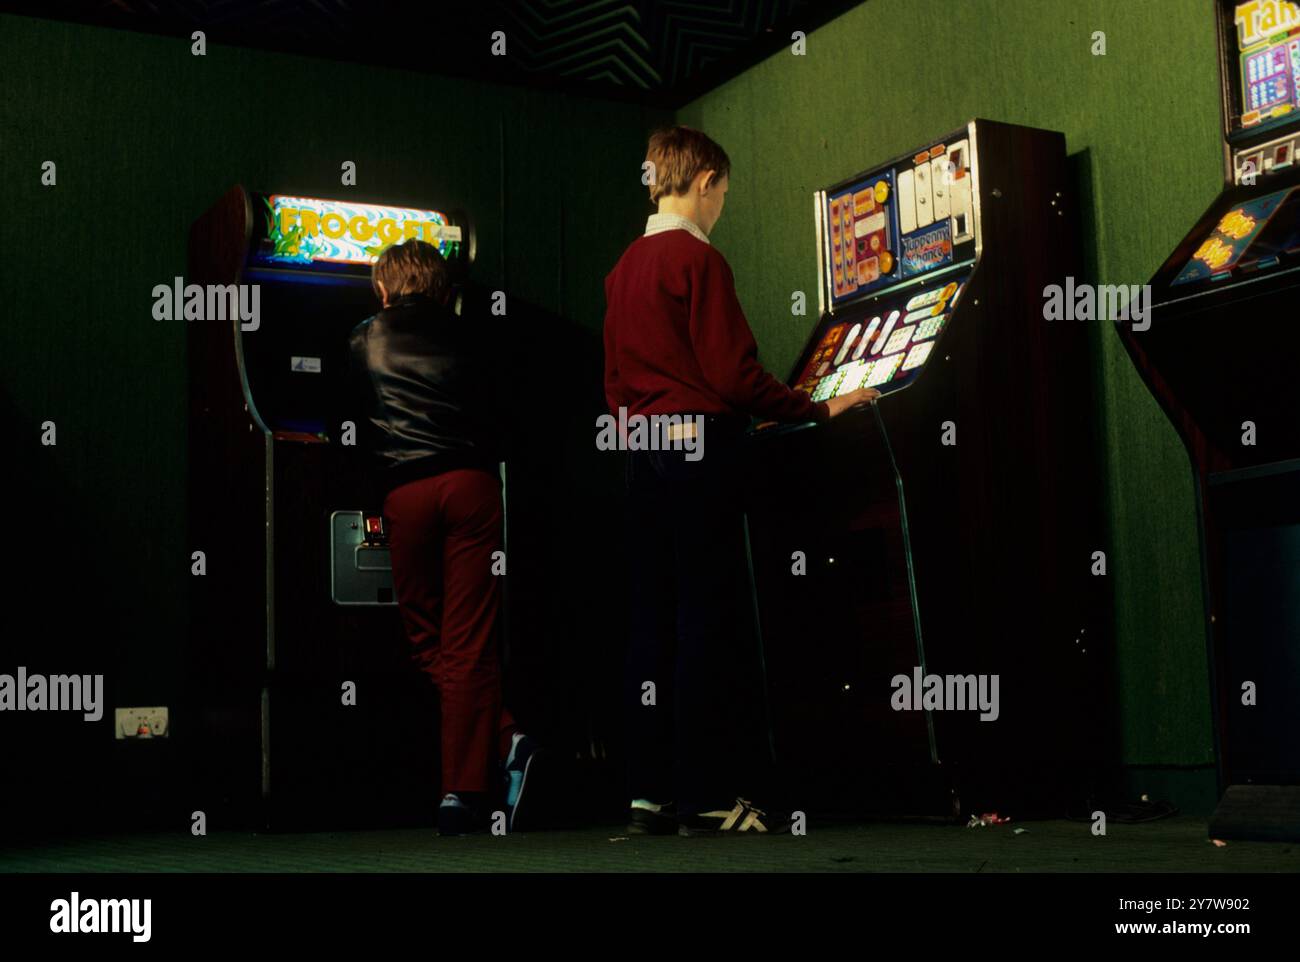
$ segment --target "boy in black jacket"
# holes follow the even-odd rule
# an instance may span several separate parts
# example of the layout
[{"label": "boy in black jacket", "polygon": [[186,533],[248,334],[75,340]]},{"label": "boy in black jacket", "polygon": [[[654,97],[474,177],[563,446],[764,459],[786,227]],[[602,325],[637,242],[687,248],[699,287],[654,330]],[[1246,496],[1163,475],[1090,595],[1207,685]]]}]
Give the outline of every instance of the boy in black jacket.
[{"label": "boy in black jacket", "polygon": [[461,834],[486,828],[498,761],[504,763],[509,780],[505,802],[513,828],[535,750],[503,705],[497,622],[502,594],[499,576],[493,569],[503,545],[502,493],[498,470],[500,436],[481,335],[446,306],[451,288],[446,264],[434,246],[415,239],[384,251],[373,267],[372,284],[384,309],[355,328],[349,338],[350,368],[366,416],[359,425],[362,443],[370,453],[388,527],[396,595],[415,662],[436,684],[441,700],[442,800],[438,815],[439,834]]}]

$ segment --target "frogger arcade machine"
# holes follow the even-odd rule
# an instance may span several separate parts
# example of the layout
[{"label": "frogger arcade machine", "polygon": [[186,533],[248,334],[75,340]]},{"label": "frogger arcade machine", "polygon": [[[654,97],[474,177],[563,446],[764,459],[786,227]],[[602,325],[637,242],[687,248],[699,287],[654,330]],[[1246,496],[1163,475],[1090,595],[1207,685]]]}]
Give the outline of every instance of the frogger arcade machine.
[{"label": "frogger arcade machine", "polygon": [[[1058,813],[1085,790],[1087,758],[1103,738],[1093,722],[1102,700],[1095,666],[1105,656],[1103,587],[1090,575],[1096,493],[1088,415],[1087,331],[1081,323],[1044,320],[1046,291],[1078,273],[1075,225],[1062,134],[976,119],[959,129],[815,193],[820,314],[788,382],[823,400],[864,385],[882,391],[879,402],[823,425],[760,428],[752,437],[748,523],[776,759],[787,780],[815,797],[805,802],[855,812],[942,814],[991,810]],[[933,678],[944,687],[942,700],[925,697]]]},{"label": "frogger arcade machine", "polygon": [[378,309],[369,281],[371,263],[387,244],[414,237],[436,244],[458,276],[472,259],[473,240],[464,217],[431,210],[248,191],[235,186],[194,222],[190,232],[188,281],[202,286],[258,285],[259,316],[254,324],[235,317],[191,321],[188,326],[190,398],[189,544],[205,555],[206,573],[193,579],[191,644],[196,756],[207,804],[272,828],[417,823],[433,816],[437,789],[436,702],[425,677],[412,670],[393,596],[390,566],[379,505],[367,503],[362,455],[339,443],[346,406],[346,346],[349,330]]}]

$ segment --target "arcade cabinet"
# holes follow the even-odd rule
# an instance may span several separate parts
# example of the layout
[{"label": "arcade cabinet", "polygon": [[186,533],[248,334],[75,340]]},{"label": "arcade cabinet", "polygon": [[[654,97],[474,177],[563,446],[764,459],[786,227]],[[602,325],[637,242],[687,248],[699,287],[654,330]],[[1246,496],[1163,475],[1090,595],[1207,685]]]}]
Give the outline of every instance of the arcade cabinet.
[{"label": "arcade cabinet", "polygon": [[438,797],[437,704],[428,679],[412,667],[395,602],[381,506],[367,502],[364,453],[340,443],[345,409],[346,344],[350,329],[379,309],[369,283],[372,262],[387,243],[414,237],[436,244],[459,277],[472,259],[473,239],[464,218],[429,210],[247,191],[235,186],[194,222],[189,235],[189,281],[219,308],[236,284],[256,289],[256,319],[230,309],[188,323],[189,413],[189,541],[206,570],[192,579],[193,732],[200,772],[195,807],[274,829],[430,823]]},{"label": "arcade cabinet", "polygon": [[1134,364],[1172,422],[1188,451],[1197,493],[1219,783],[1222,799],[1209,830],[1214,838],[1300,841],[1300,560],[1300,406],[1296,394],[1296,363],[1300,348],[1300,172],[1294,157],[1300,146],[1300,5],[1282,0],[1216,1],[1223,116],[1224,188],[1150,281],[1152,309],[1149,329],[1119,328]]},{"label": "arcade cabinet", "polygon": [[[848,814],[935,815],[1061,813],[1086,795],[1089,762],[1100,743],[1100,664],[1107,656],[1105,579],[1092,576],[1093,552],[1103,547],[1095,519],[1098,487],[1091,451],[1087,330],[1077,321],[1045,320],[1048,291],[1079,271],[1063,134],[977,119],[956,131],[818,191],[814,196],[820,314],[788,382],[821,401],[866,385],[883,393],[877,402],[823,425],[761,426],[751,436],[747,520],[776,764],[795,802]],[[935,675],[944,686],[942,699],[924,697]]]}]

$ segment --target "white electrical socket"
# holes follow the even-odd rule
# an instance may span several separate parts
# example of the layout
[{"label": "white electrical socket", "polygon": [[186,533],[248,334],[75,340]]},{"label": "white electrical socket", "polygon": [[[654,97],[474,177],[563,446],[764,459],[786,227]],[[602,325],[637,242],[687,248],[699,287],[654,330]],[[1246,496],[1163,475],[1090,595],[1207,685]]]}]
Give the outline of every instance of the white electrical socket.
[{"label": "white electrical socket", "polygon": [[[164,706],[150,708],[115,708],[115,733],[116,739],[128,739],[156,737],[161,738],[168,737],[169,731],[168,709]],[[147,729],[147,735],[141,729]]]}]

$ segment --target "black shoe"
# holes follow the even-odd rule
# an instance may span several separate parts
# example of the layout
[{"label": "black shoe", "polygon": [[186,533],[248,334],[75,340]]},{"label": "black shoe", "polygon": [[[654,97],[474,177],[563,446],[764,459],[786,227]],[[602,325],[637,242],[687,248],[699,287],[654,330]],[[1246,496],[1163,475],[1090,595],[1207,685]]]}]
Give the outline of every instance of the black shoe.
[{"label": "black shoe", "polygon": [[749,801],[738,798],[731,809],[720,809],[684,816],[679,820],[678,834],[685,837],[710,837],[740,835],[759,835],[780,833],[788,830],[792,823],[789,816],[770,813],[756,807]]},{"label": "black shoe", "polygon": [[640,804],[634,803],[630,809],[626,834],[631,835],[671,835],[677,830],[678,822],[675,806],[671,803],[658,805],[639,800]]},{"label": "black shoe", "polygon": [[508,831],[513,832],[528,826],[532,813],[536,807],[525,803],[530,797],[527,790],[537,782],[533,777],[536,763],[545,756],[545,752],[530,738],[524,734],[515,742],[510,756],[505,763],[506,796],[505,801],[507,817]]},{"label": "black shoe", "polygon": [[444,798],[438,810],[437,823],[437,835],[442,836],[457,836],[484,833],[489,829],[488,821],[478,805],[465,803],[456,794],[448,793]]}]

